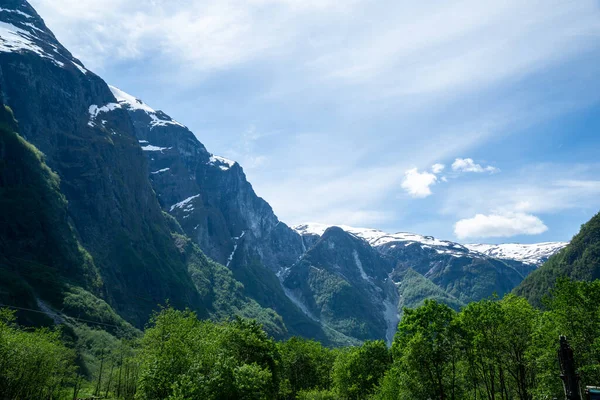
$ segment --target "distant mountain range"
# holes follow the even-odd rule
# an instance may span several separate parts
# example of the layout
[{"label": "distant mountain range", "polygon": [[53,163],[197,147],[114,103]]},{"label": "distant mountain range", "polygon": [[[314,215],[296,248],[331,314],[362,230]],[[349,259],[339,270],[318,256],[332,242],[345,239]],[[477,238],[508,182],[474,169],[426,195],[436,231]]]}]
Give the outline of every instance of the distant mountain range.
[{"label": "distant mountain range", "polygon": [[[538,266],[545,262],[548,258],[566,246],[569,242],[548,242],[532,244],[519,244],[515,243],[499,244],[461,244],[445,240],[440,240],[430,236],[424,236],[412,233],[400,232],[391,234],[376,229],[358,228],[342,225],[343,230],[367,241],[371,246],[376,247],[392,242],[402,243],[406,245],[418,243],[423,247],[430,247],[440,254],[452,254],[460,256],[470,253],[474,256],[482,254],[488,257],[521,262],[527,264]],[[320,236],[331,226],[318,223],[308,223],[295,226],[292,228],[304,236]]]},{"label": "distant mountain range", "polygon": [[[0,302],[60,315],[99,318],[113,325],[143,327],[152,311],[168,301],[177,308],[189,307],[205,318],[219,319],[238,315],[259,320],[271,334],[280,339],[296,334],[334,345],[353,343],[368,339],[391,339],[404,307],[416,306],[426,298],[435,298],[457,308],[467,302],[510,292],[542,262],[565,246],[565,242],[534,245],[465,245],[410,233],[390,234],[375,230],[307,224],[291,228],[277,218],[269,204],[255,193],[238,163],[210,153],[186,126],[122,90],[108,85],[63,47],[26,0],[4,0],[0,12],[0,95],[3,135],[0,144],[0,227],[2,235],[0,261]],[[28,155],[8,159],[6,150]]]}]

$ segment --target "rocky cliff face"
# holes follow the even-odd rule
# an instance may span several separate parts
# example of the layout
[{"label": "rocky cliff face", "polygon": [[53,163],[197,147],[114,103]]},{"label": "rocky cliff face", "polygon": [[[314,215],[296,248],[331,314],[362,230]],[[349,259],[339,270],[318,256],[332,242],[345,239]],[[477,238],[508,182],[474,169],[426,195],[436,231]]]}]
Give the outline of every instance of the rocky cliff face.
[{"label": "rocky cliff face", "polygon": [[258,301],[262,306],[272,308],[282,316],[290,333],[319,338],[324,341],[350,340],[332,331],[325,332],[319,323],[308,316],[287,296],[276,274],[295,263],[303,253],[304,249],[301,236],[278,220],[268,203],[257,196],[239,164],[233,161],[211,154],[185,126],[174,120],[162,111],[156,111],[142,101],[115,87],[110,87],[116,98],[119,110],[127,110],[133,123],[135,135],[146,157],[148,165],[147,173],[164,211],[176,218],[185,233],[210,257],[229,268],[237,279],[243,283],[249,295]]},{"label": "rocky cliff face", "polygon": [[141,326],[151,310],[168,299],[181,306],[189,305],[203,313],[198,296],[176,249],[147,176],[147,162],[139,145],[127,112],[113,107],[116,100],[103,80],[89,71],[58,42],[32,7],[24,0],[4,1],[0,16],[0,93],[5,104],[10,106],[20,124],[21,134],[45,154],[48,165],[60,175],[62,191],[69,202],[68,211],[82,243],[92,254],[104,280],[103,295],[121,314]]},{"label": "rocky cliff face", "polygon": [[298,262],[282,273],[283,283],[288,290],[288,294],[304,307],[307,313],[320,322],[346,335],[363,340],[384,338],[391,342],[399,320],[397,311],[398,295],[395,286],[388,276],[393,269],[393,263],[373,249],[367,242],[337,227],[331,227],[325,232]]}]

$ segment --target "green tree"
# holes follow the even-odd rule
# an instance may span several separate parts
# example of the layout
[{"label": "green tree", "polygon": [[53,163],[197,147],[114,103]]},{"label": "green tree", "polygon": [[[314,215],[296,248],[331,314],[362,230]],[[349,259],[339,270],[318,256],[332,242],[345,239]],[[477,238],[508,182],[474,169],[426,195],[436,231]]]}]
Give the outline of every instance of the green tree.
[{"label": "green tree", "polygon": [[331,372],[335,359],[334,352],[323,346],[318,342],[297,337],[293,337],[287,341],[278,343],[277,347],[281,358],[281,365],[282,381],[280,393],[287,398],[295,398],[298,392],[310,390],[325,390],[331,388]]},{"label": "green tree", "polygon": [[575,361],[583,384],[596,385],[600,380],[600,279],[592,282],[578,282],[567,279],[559,279],[548,301],[550,317],[556,326],[560,334],[567,337],[574,352]]},{"label": "green tree", "polygon": [[138,397],[145,399],[269,399],[275,397],[278,389],[277,368],[278,363],[275,343],[266,334],[256,322],[237,319],[232,322],[217,323],[198,320],[195,314],[189,311],[178,311],[167,307],[153,316],[141,342],[140,357],[140,373]]},{"label": "green tree", "polygon": [[345,349],[338,354],[333,367],[333,382],[335,392],[343,399],[365,399],[372,393],[383,377],[391,362],[390,354],[384,342],[380,340],[376,341],[367,341],[362,346]]},{"label": "green tree", "polygon": [[[432,300],[426,300],[422,306],[415,309],[405,309],[403,318],[400,324],[392,346],[392,353],[395,367],[386,380],[386,389],[390,391],[390,379],[398,380],[397,390],[401,392],[396,395],[407,398],[455,399],[461,398],[460,370],[461,356],[459,345],[459,329],[455,322],[456,312],[446,305]],[[394,396],[393,392],[387,396]]]},{"label": "green tree", "polygon": [[531,400],[533,396],[533,389],[536,379],[536,370],[530,356],[534,338],[534,334],[539,317],[539,313],[528,303],[526,299],[509,294],[500,301],[500,305],[503,315],[501,328],[502,342],[501,346],[502,360],[507,372],[507,385],[510,398],[516,398],[520,400]]},{"label": "green tree", "polygon": [[74,359],[76,355],[61,343],[59,332],[44,328],[31,331],[24,331],[15,324],[14,312],[6,309],[0,309],[0,391],[3,399],[51,399],[58,398],[64,390],[73,383],[75,375]]}]

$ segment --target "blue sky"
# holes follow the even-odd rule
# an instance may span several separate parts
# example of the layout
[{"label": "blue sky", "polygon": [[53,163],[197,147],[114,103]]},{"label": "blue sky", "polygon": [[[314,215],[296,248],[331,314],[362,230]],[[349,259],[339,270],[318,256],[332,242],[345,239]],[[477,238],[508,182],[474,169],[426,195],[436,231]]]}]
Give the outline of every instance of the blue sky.
[{"label": "blue sky", "polygon": [[431,2],[348,0],[151,0],[137,3],[128,0],[30,0],[57,36],[84,64],[110,82],[187,125],[211,152],[239,161],[258,194],[266,199],[285,223],[319,222],[414,232],[467,242],[531,242],[569,240],[583,223],[600,210],[600,5],[597,1],[520,0]]}]

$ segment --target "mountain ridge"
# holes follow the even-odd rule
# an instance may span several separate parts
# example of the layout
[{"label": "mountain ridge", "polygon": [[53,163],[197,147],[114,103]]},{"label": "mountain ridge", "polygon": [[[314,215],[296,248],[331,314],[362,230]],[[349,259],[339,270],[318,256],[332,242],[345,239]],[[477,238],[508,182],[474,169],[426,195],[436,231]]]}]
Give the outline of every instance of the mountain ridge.
[{"label": "mountain ridge", "polygon": [[427,246],[432,246],[442,252],[445,246],[449,254],[455,254],[469,252],[481,254],[494,258],[516,261],[538,266],[566,246],[569,242],[544,242],[532,244],[505,243],[496,245],[488,244],[476,244],[472,243],[462,244],[429,236],[406,232],[389,233],[377,229],[367,228],[358,228],[345,225],[330,225],[318,223],[304,223],[291,227],[301,235],[310,235],[321,236],[329,227],[336,226],[365,240],[373,246],[380,246],[390,242],[398,241],[403,242],[415,242]]}]

